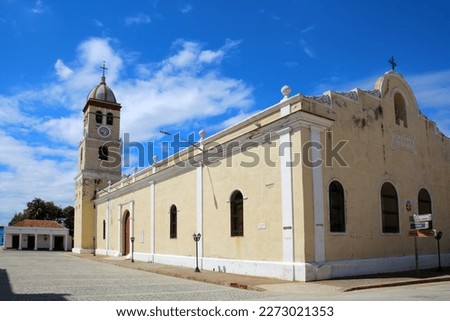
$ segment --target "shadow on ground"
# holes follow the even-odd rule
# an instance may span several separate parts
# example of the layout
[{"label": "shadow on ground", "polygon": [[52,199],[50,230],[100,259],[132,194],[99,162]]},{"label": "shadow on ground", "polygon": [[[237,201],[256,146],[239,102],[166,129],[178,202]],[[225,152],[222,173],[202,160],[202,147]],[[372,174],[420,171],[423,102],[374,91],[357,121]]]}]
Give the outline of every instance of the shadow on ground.
[{"label": "shadow on ground", "polygon": [[15,294],[12,290],[8,275],[7,270],[3,269],[0,269],[0,301],[66,301],[66,296],[69,294],[45,293],[19,294]]}]

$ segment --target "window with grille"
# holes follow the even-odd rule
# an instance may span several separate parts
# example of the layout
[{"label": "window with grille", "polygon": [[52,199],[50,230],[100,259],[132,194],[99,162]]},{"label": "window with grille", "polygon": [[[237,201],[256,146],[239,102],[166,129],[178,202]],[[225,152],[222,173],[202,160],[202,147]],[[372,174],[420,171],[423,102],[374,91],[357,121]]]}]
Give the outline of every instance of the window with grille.
[{"label": "window with grille", "polygon": [[170,239],[177,238],[177,207],[174,205],[172,205],[170,209]]},{"label": "window with grille", "polygon": [[332,181],[329,186],[329,205],[330,227],[330,232],[341,232],[341,233],[346,231],[345,214],[345,207],[344,190],[341,184],[337,181]]},{"label": "window with grille", "polygon": [[390,183],[384,183],[381,190],[381,197],[382,219],[382,229],[383,233],[399,233],[399,219],[398,200],[397,193],[394,186]]},{"label": "window with grille", "polygon": [[243,201],[243,196],[240,191],[236,191],[231,195],[230,202],[230,215],[231,235],[232,237],[237,236],[243,236],[244,234]]}]

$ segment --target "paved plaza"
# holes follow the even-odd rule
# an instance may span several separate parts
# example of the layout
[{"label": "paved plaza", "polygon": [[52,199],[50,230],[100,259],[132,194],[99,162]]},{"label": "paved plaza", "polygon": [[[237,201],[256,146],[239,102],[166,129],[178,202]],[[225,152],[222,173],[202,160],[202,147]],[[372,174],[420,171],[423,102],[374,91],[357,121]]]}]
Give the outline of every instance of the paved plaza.
[{"label": "paved plaza", "polygon": [[136,300],[157,301],[188,300],[241,300],[262,299],[265,294],[252,291],[245,291],[228,287],[193,281],[131,269],[72,256],[67,253],[59,252],[11,251],[0,251],[0,300],[13,300],[17,301],[26,300],[75,300],[92,301],[101,300],[110,301]]},{"label": "paved plaza", "polygon": [[416,278],[408,275],[362,278],[342,280],[331,280],[316,282],[293,282],[207,271],[196,273],[192,269],[141,262],[132,263],[124,259],[89,255],[81,256],[66,252],[0,250],[0,301],[32,301],[37,300],[70,301],[222,301],[261,300],[265,301],[296,300],[450,300],[450,276],[445,273],[437,275],[425,275]]}]

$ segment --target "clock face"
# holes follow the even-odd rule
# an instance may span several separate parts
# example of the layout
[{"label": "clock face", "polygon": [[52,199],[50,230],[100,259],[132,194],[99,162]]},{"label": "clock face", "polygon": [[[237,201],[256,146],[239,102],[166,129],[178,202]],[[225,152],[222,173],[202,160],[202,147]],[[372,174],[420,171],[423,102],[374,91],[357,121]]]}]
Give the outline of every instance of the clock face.
[{"label": "clock face", "polygon": [[100,126],[98,129],[98,133],[100,136],[105,138],[109,136],[111,132],[109,128],[104,126]]}]

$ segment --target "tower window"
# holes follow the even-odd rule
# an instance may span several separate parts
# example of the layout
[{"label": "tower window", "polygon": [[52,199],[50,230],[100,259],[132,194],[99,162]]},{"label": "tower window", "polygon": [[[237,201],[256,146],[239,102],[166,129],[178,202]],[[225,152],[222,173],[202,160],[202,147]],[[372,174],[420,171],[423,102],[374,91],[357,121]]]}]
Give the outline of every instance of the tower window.
[{"label": "tower window", "polygon": [[102,112],[101,111],[97,111],[96,114],[96,123],[98,124],[102,124],[103,116]]},{"label": "tower window", "polygon": [[231,195],[230,202],[230,217],[231,235],[232,237],[237,236],[244,236],[243,207],[243,196],[240,191],[236,191]]},{"label": "tower window", "polygon": [[99,148],[99,152],[98,159],[101,160],[106,160],[106,161],[108,160],[109,150],[108,152],[108,147],[106,146],[100,146]]},{"label": "tower window", "polygon": [[330,228],[330,232],[345,232],[345,209],[344,194],[344,190],[341,184],[337,181],[332,181],[329,187],[329,202]]},{"label": "tower window", "polygon": [[106,124],[109,125],[113,125],[113,114],[109,112],[108,114],[107,112],[106,120]]},{"label": "tower window", "polygon": [[170,209],[170,238],[172,239],[177,238],[177,207],[174,205],[172,205]]},{"label": "tower window", "polygon": [[383,233],[399,233],[399,221],[398,200],[397,193],[394,186],[389,183],[384,183],[381,190],[381,197],[382,219],[382,229]]},{"label": "tower window", "polygon": [[402,95],[398,93],[397,92],[394,96],[395,119],[397,125],[404,126],[405,128],[409,127],[407,125],[407,119],[406,106],[405,101]]}]

